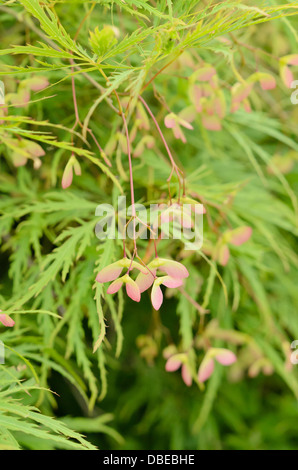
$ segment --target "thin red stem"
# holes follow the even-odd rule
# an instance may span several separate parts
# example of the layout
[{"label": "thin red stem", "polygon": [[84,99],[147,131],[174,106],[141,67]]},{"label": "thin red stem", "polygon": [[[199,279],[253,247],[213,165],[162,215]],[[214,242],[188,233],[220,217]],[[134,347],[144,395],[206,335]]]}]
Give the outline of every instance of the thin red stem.
[{"label": "thin red stem", "polygon": [[171,162],[174,169],[177,169],[177,166],[174,160],[170,150],[164,136],[156,119],[154,115],[148,105],[142,97],[143,96],[139,96],[139,98],[142,103],[146,109],[148,113],[151,117],[158,131],[166,149]]},{"label": "thin red stem", "polygon": [[121,115],[123,120],[126,137],[127,143],[127,148],[129,165],[130,183],[131,195],[132,215],[134,217],[136,216],[135,207],[134,191],[133,178],[132,162],[131,155],[130,145],[128,129],[126,119],[124,114],[122,111]]},{"label": "thin red stem", "polygon": [[[73,99],[75,114],[76,120],[75,125],[79,122],[80,122],[78,111],[77,101],[76,97],[75,82],[74,77],[72,74],[71,78],[72,84],[72,89]],[[72,73],[74,72],[74,68],[72,67],[71,69]],[[73,62],[72,59],[71,62]]]}]

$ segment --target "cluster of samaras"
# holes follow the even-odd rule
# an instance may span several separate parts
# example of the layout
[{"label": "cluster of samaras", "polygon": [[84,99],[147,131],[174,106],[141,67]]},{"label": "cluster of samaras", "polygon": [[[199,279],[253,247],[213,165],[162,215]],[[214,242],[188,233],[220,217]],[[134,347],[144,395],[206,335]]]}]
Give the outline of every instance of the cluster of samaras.
[{"label": "cluster of samaras", "polygon": [[[163,294],[160,286],[163,285],[169,288],[175,288],[181,286],[184,278],[187,278],[189,274],[186,268],[180,263],[176,261],[157,257],[151,261],[148,265],[143,265],[135,261],[125,257],[107,266],[100,271],[96,278],[97,281],[101,283],[111,282],[106,293],[111,294],[115,294],[125,283],[127,295],[134,301],[139,302],[141,298],[141,294],[152,286],[151,299],[153,307],[158,311],[163,301]],[[134,281],[130,274],[133,269],[136,269],[140,272]],[[121,276],[123,269],[127,269],[125,274]],[[160,271],[162,275],[158,275]]]}]

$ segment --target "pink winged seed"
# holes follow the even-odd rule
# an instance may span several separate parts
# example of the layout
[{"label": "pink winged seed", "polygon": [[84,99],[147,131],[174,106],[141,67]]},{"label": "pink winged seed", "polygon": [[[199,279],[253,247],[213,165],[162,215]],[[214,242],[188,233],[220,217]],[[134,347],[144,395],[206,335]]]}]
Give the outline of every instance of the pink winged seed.
[{"label": "pink winged seed", "polygon": [[163,296],[162,291],[159,285],[155,284],[152,289],[151,296],[151,301],[153,306],[155,310],[159,310],[159,309],[162,304],[163,300]]},{"label": "pink winged seed", "polygon": [[167,287],[170,288],[175,288],[180,287],[183,283],[183,282],[181,278],[173,278],[170,276],[165,276],[163,280],[162,279],[162,284]]},{"label": "pink winged seed", "polygon": [[286,63],[289,65],[296,65],[297,67],[298,63],[298,54],[292,54],[288,56],[286,56]]},{"label": "pink winged seed", "polygon": [[73,177],[73,170],[72,166],[69,166],[67,164],[63,173],[62,182],[61,184],[63,189],[65,189],[69,187],[72,183]]},{"label": "pink winged seed", "polygon": [[280,74],[283,81],[285,85],[289,88],[291,88],[291,85],[294,80],[294,77],[292,72],[288,66],[283,66],[280,71]]},{"label": "pink winged seed", "polygon": [[231,351],[227,349],[221,348],[218,350],[218,354],[215,355],[215,359],[221,364],[225,366],[227,366],[233,364],[237,359],[236,355]]},{"label": "pink winged seed", "polygon": [[216,70],[211,66],[207,65],[199,70],[200,71],[196,72],[196,79],[200,81],[208,81],[216,74]]},{"label": "pink winged seed", "polygon": [[183,363],[181,372],[182,378],[185,384],[189,387],[192,385],[192,377],[189,368],[190,367],[186,364],[184,364]]},{"label": "pink winged seed", "polygon": [[117,279],[111,283],[107,290],[108,295],[109,294],[113,294],[119,291],[123,284],[123,281],[119,279]]},{"label": "pink winged seed", "polygon": [[1,322],[4,326],[9,327],[13,327],[15,323],[14,320],[11,319],[8,315],[4,314],[0,314],[0,324]]},{"label": "pink winged seed", "polygon": [[177,356],[171,356],[167,361],[165,366],[165,370],[168,372],[172,372],[176,371],[180,368],[182,363],[181,362],[180,360],[175,357]]},{"label": "pink winged seed", "polygon": [[193,130],[194,129],[192,125],[184,119],[180,118],[179,119],[179,124],[184,127],[190,130]]},{"label": "pink winged seed", "polygon": [[180,140],[184,143],[186,143],[186,139],[184,134],[179,125],[177,125],[177,126],[173,128],[173,132],[176,139],[182,139]]},{"label": "pink winged seed", "polygon": [[34,142],[27,140],[26,143],[25,149],[33,156],[37,157],[44,156],[45,154],[45,152],[42,147],[38,144]]},{"label": "pink winged seed", "polygon": [[236,246],[239,246],[248,241],[252,234],[252,228],[248,226],[242,226],[244,227],[240,227],[237,229],[233,230],[233,234],[229,241],[229,243],[230,243]]},{"label": "pink winged seed", "polygon": [[233,103],[239,103],[246,99],[249,95],[252,90],[253,86],[253,83],[247,83],[243,84],[240,84],[233,89],[233,100],[232,98]]},{"label": "pink winged seed", "polygon": [[171,113],[167,115],[164,120],[165,126],[168,128],[174,128],[177,124],[177,122],[176,117],[174,113]]},{"label": "pink winged seed", "polygon": [[265,78],[260,80],[260,84],[262,89],[265,90],[270,90],[275,88],[276,87],[276,83],[275,78],[269,75]]},{"label": "pink winged seed", "polygon": [[173,260],[161,259],[159,260],[163,262],[162,263],[159,267],[160,270],[164,271],[170,276],[174,278],[187,278],[189,275],[188,271],[183,264]]},{"label": "pink winged seed", "polygon": [[113,281],[118,278],[122,271],[122,266],[119,266],[118,262],[116,262],[109,265],[104,268],[98,273],[96,277],[96,281],[102,283]]},{"label": "pink winged seed", "polygon": [[198,378],[199,382],[205,382],[212,374],[214,370],[214,360],[211,358],[204,358],[200,366],[198,373]]},{"label": "pink winged seed", "polygon": [[230,252],[228,247],[226,246],[228,245],[222,245],[219,250],[218,255],[218,262],[223,266],[225,266],[228,262],[230,256]]},{"label": "pink winged seed", "polygon": [[136,282],[131,279],[129,279],[126,283],[126,291],[128,296],[133,300],[137,302],[140,302],[141,296],[140,290]]},{"label": "pink winged seed", "polygon": [[33,91],[40,91],[49,86],[49,83],[46,77],[34,77],[30,82],[30,89]]},{"label": "pink winged seed", "polygon": [[150,288],[154,281],[154,277],[156,274],[156,270],[151,270],[151,272],[149,272],[149,271],[145,274],[141,272],[137,277],[136,279],[136,283],[138,286],[141,293],[145,291],[149,288]]}]

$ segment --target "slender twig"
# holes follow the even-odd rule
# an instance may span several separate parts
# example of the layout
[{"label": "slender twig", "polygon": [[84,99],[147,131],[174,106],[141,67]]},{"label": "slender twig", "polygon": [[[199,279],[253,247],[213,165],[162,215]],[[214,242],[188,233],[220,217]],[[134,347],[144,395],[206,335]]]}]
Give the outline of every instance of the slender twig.
[{"label": "slender twig", "polygon": [[[76,95],[75,80],[74,75],[71,76],[72,86],[72,91],[73,99],[75,114],[76,119],[73,127],[72,130],[74,130],[77,126],[78,125],[83,129],[84,127],[80,120],[79,115],[77,101]],[[95,143],[99,150],[100,154],[104,160],[107,165],[107,166],[112,167],[111,163],[106,156],[102,148],[96,138],[93,132],[90,128],[87,127],[86,130],[89,134]],[[73,61],[71,58],[70,61],[73,65]],[[72,70],[73,72],[73,68],[72,66]]]},{"label": "slender twig", "polygon": [[142,103],[146,109],[148,113],[151,117],[160,135],[168,154],[173,168],[178,168],[174,160],[170,150],[162,132],[158,123],[154,115],[146,102],[142,97],[143,96],[139,96],[139,99]]},{"label": "slender twig", "polygon": [[183,173],[179,167],[177,165],[174,159],[161,129],[153,113],[148,105],[144,99],[139,94],[139,100],[141,101],[148,113],[151,117],[159,133],[167,152],[171,162],[172,167],[171,172],[167,180],[169,192],[170,200],[171,202],[170,183],[171,179],[174,172],[176,173],[178,179],[179,189],[179,197],[180,199],[181,183],[181,177],[183,182],[183,187],[185,186],[184,184],[184,180]]},{"label": "slender twig", "polygon": [[179,51],[179,53],[169,62],[164,66],[157,72],[155,74],[147,83],[145,83],[141,90],[141,93],[154,81],[157,76],[161,73],[168,67],[173,63],[174,63],[179,56],[183,53],[183,51]]},{"label": "slender twig", "polygon": [[96,2],[93,2],[91,6],[89,11],[86,13],[81,22],[78,28],[74,37],[74,40],[75,42],[85,22],[92,12],[95,6],[96,6]]},{"label": "slender twig", "polygon": [[201,316],[209,312],[210,311],[205,309],[193,299],[192,298],[184,289],[185,288],[180,287],[179,290],[186,299],[197,309]]},{"label": "slender twig", "polygon": [[129,166],[130,184],[131,194],[132,215],[132,216],[136,218],[135,205],[134,193],[133,176],[132,164],[131,153],[129,137],[128,128],[125,116],[123,112],[122,111],[121,117],[122,117],[125,130],[127,145],[128,158]]}]

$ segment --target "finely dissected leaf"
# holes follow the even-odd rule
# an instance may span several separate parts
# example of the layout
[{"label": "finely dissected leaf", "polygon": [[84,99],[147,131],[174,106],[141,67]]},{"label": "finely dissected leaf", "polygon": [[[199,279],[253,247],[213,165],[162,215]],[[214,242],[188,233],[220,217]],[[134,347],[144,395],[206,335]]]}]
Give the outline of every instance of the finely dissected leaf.
[{"label": "finely dissected leaf", "polygon": [[37,19],[39,20],[41,27],[50,38],[53,39],[66,48],[78,52],[75,42],[71,38],[66,32],[62,25],[58,22],[57,18],[54,14],[51,9],[46,6],[44,7],[41,6],[38,0],[20,0],[20,2],[26,9],[30,13]]}]

